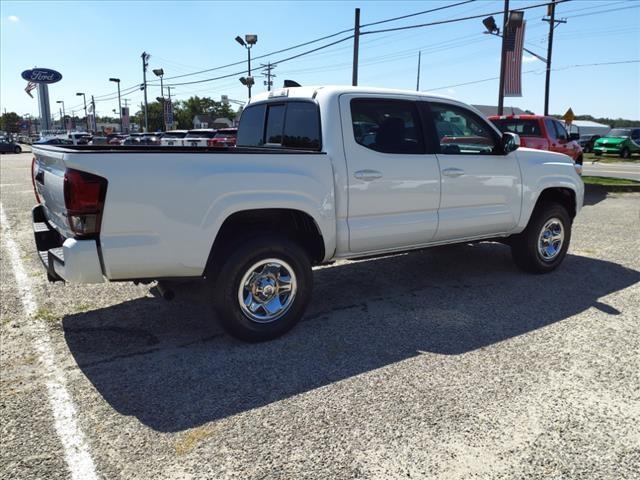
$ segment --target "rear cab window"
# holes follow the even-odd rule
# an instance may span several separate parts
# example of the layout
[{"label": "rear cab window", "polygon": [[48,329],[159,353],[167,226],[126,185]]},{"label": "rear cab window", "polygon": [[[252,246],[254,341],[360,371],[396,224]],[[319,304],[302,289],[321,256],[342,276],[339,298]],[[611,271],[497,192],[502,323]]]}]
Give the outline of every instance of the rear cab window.
[{"label": "rear cab window", "polygon": [[501,132],[509,132],[517,134],[521,136],[530,137],[541,137],[542,135],[538,120],[532,119],[497,119],[492,121]]},{"label": "rear cab window", "polygon": [[321,147],[320,114],[317,104],[311,101],[304,101],[291,100],[284,102],[270,102],[252,105],[246,108],[243,112],[237,134],[237,146],[283,148],[319,151]]},{"label": "rear cab window", "polygon": [[420,154],[425,153],[425,149],[418,110],[416,103],[411,100],[379,99],[373,98],[360,98],[351,100],[350,104],[353,133],[356,142],[364,147],[381,153],[402,154]]}]

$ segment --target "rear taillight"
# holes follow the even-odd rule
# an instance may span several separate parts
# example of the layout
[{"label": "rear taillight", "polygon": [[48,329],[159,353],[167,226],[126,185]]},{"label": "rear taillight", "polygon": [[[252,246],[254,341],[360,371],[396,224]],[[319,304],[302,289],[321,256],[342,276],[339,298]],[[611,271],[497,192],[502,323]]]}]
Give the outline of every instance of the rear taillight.
[{"label": "rear taillight", "polygon": [[102,177],[89,173],[67,168],[64,179],[64,197],[70,229],[78,236],[86,236],[99,234],[108,181]]},{"label": "rear taillight", "polygon": [[207,142],[207,146],[210,147],[215,147],[216,145],[216,141],[213,140],[215,139],[208,139]]},{"label": "rear taillight", "polygon": [[34,189],[34,193],[36,198],[37,203],[40,204],[41,202],[36,186],[35,181],[36,170],[35,172],[36,164],[36,157],[34,156],[32,160],[31,169],[31,174],[32,184]]}]

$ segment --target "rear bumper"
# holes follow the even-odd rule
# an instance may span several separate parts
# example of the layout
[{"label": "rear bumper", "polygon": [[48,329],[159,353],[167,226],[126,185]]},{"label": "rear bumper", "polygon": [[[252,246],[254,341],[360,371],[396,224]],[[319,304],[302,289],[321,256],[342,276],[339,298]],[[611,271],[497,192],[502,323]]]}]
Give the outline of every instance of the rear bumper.
[{"label": "rear bumper", "polygon": [[71,283],[104,283],[104,279],[96,240],[78,240],[71,238],[64,239],[47,221],[42,204],[33,208],[32,213],[34,234],[38,255],[47,271],[49,281],[63,281]]}]

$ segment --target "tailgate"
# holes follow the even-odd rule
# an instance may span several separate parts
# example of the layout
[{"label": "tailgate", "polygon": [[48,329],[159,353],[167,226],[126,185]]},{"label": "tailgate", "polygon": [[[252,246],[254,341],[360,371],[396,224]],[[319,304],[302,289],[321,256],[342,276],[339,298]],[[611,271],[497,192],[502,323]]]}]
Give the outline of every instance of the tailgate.
[{"label": "tailgate", "polygon": [[33,172],[34,178],[34,184],[38,195],[43,206],[45,215],[50,224],[64,237],[71,237],[73,235],[69,228],[66,212],[64,196],[64,178],[66,167],[64,161],[64,152],[51,149],[37,148],[36,146],[33,150],[35,161]]}]

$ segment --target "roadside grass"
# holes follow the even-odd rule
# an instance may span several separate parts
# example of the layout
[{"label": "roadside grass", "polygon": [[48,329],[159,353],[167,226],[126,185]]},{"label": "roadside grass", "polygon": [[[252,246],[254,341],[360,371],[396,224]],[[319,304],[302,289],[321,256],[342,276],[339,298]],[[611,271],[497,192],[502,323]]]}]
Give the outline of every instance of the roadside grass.
[{"label": "roadside grass", "polygon": [[40,307],[35,314],[35,319],[43,320],[49,322],[54,322],[59,321],[61,317],[53,312],[53,311],[46,307]]},{"label": "roadside grass", "polygon": [[626,159],[621,158],[619,155],[605,155],[597,156],[593,153],[583,153],[583,161],[586,162],[611,163],[626,162],[631,162],[640,163],[640,155],[634,153],[630,158]]},{"label": "roadside grass", "polygon": [[592,185],[599,185],[608,186],[612,185],[619,186],[640,186],[640,182],[628,179],[606,177],[586,176],[582,176],[582,179],[585,184]]}]

